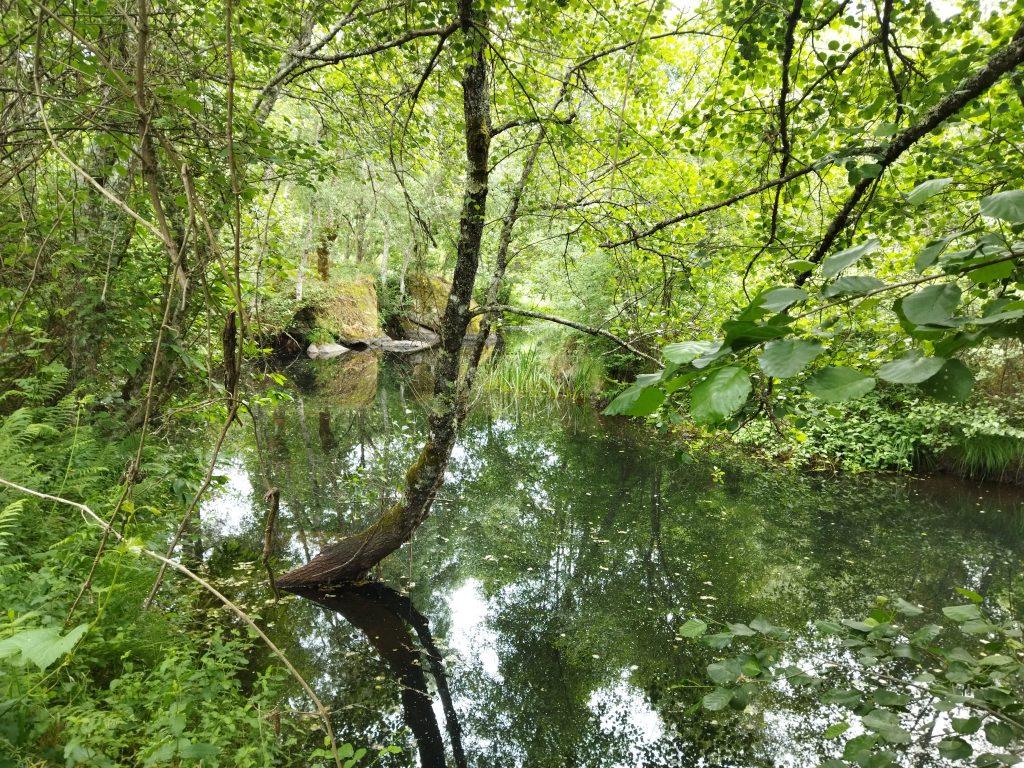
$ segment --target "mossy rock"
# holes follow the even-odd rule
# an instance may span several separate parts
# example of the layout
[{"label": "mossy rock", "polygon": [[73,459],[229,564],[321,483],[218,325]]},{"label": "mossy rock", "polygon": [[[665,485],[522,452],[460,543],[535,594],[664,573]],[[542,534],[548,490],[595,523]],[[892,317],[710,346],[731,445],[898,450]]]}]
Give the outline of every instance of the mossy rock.
[{"label": "mossy rock", "polygon": [[318,328],[324,331],[336,340],[343,341],[366,340],[382,337],[384,333],[379,323],[377,293],[373,278],[369,274],[331,285],[331,295],[315,311],[315,323]]},{"label": "mossy rock", "polygon": [[[451,286],[449,282],[440,277],[419,272],[409,274],[406,281],[406,289],[408,302],[406,312],[407,318],[402,320],[402,329],[407,337],[416,338],[423,327],[436,333],[440,328]],[[466,333],[473,336],[480,331],[481,318],[476,316],[471,319]],[[476,307],[476,303],[471,303],[471,307]]]}]

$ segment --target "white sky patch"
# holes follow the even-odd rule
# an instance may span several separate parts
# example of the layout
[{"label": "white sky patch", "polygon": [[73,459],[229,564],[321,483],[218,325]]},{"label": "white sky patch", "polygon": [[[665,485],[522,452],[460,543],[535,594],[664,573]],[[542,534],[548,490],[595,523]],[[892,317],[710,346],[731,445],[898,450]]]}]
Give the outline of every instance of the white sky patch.
[{"label": "white sky patch", "polygon": [[597,689],[592,693],[587,705],[595,715],[599,717],[602,731],[615,734],[628,744],[634,757],[639,760],[641,756],[639,747],[660,741],[664,734],[664,726],[660,717],[651,706],[643,692],[625,679],[621,679],[614,686]]},{"label": "white sky patch", "polygon": [[253,507],[253,487],[244,467],[240,461],[231,461],[218,466],[218,473],[227,477],[227,481],[223,488],[209,497],[202,505],[201,515],[204,522],[222,535],[236,535],[242,533],[244,521],[251,518]]},{"label": "white sky patch", "polygon": [[474,579],[469,579],[449,595],[448,600],[450,615],[449,645],[458,655],[472,666],[475,661],[488,676],[500,682],[502,678],[499,672],[499,660],[496,648],[496,634],[486,626],[487,612],[487,605],[482,595],[480,582]]}]

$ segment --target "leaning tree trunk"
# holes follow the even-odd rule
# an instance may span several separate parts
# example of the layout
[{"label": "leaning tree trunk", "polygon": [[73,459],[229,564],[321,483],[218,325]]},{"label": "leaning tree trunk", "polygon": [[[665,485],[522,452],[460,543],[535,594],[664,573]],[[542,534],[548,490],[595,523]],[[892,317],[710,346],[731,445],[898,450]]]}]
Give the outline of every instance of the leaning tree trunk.
[{"label": "leaning tree trunk", "polygon": [[434,399],[431,410],[428,436],[417,460],[407,471],[402,498],[365,530],[326,547],[309,563],[280,577],[276,585],[285,589],[363,579],[372,567],[407,541],[429,513],[435,495],[441,484],[456,439],[460,417],[459,388],[459,359],[470,315],[470,302],[478,267],[487,200],[490,133],[489,93],[483,41],[474,25],[482,27],[481,20],[473,18],[470,0],[461,0],[460,12],[462,30],[477,52],[463,72],[463,86],[467,167],[456,264],[452,284],[440,330],[440,349],[435,370]]}]

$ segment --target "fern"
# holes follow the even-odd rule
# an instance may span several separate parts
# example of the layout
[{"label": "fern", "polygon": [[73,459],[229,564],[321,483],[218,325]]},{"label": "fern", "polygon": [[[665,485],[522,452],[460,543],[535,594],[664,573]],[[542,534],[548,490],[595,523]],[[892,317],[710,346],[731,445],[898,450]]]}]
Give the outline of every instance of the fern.
[{"label": "fern", "polygon": [[12,537],[20,515],[23,511],[25,503],[25,499],[19,499],[7,505],[0,513],[0,578],[12,573],[23,570],[25,564],[16,561],[8,563],[3,563],[8,544],[8,540]]}]

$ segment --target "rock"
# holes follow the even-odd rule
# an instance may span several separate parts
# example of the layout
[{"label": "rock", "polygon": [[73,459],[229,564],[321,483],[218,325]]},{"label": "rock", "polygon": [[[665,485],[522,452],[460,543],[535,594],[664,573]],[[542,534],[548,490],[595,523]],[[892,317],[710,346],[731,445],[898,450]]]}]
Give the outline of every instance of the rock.
[{"label": "rock", "polygon": [[[436,335],[440,328],[451,286],[449,282],[439,277],[416,271],[407,277],[406,286],[409,303],[406,319],[402,320],[402,330],[407,339],[421,339],[424,332]],[[472,317],[466,334],[473,335],[479,332],[481,322],[480,316]]]},{"label": "rock", "polygon": [[385,335],[379,324],[377,294],[373,276],[363,275],[350,280],[330,284],[334,295],[315,310],[315,325],[337,339],[365,340]]},{"label": "rock", "polygon": [[319,351],[319,347],[314,344],[310,344],[306,352],[311,359],[315,359],[318,355]]},{"label": "rock", "polygon": [[319,346],[318,358],[323,359],[328,359],[337,357],[350,351],[349,348],[339,344],[333,343],[329,343]]}]

